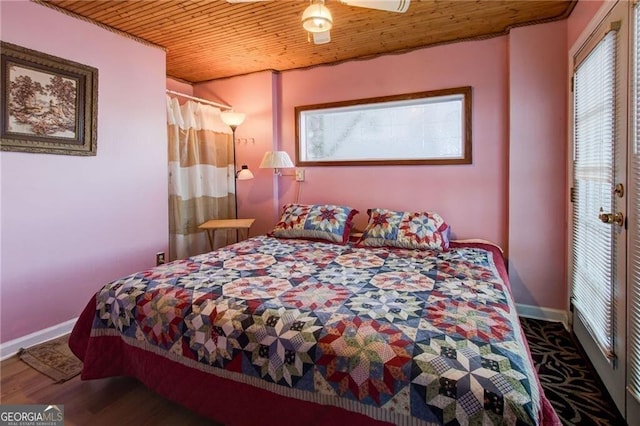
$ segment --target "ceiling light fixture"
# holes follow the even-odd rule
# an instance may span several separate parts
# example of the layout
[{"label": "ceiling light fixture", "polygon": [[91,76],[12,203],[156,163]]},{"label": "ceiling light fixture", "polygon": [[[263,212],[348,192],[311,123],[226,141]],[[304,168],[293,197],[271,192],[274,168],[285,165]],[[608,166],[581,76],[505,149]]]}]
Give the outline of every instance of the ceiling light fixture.
[{"label": "ceiling light fixture", "polygon": [[302,17],[302,24],[304,29],[311,33],[320,33],[328,31],[332,28],[333,20],[330,11],[324,4],[324,0],[312,0],[312,3],[304,10]]}]

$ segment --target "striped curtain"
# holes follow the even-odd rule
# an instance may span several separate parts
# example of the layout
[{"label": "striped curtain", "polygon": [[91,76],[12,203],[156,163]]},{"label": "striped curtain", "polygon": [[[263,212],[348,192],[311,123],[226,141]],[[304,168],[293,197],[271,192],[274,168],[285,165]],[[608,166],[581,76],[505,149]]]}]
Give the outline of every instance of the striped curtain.
[{"label": "striped curtain", "polygon": [[[180,106],[177,99],[167,96],[169,182],[169,256],[171,260],[180,259],[210,251],[210,246],[206,232],[198,229],[199,225],[211,219],[227,219],[235,216],[235,198],[233,182],[233,154],[231,129],[220,119],[220,109],[191,101]],[[215,246],[228,245],[232,237],[230,233],[217,232]]]}]

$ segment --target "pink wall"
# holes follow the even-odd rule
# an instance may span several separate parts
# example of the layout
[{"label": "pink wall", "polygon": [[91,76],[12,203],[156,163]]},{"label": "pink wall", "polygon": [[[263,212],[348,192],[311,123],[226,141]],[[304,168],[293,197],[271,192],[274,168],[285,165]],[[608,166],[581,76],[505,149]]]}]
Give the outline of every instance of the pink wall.
[{"label": "pink wall", "polygon": [[[452,44],[364,61],[355,61],[337,65],[283,73],[283,129],[282,146],[294,159],[295,147],[295,106],[424,91],[463,86],[473,86],[473,165],[429,166],[306,167],[306,181],[302,184],[300,202],[309,203],[337,203],[351,205],[362,212],[356,218],[356,224],[361,227],[366,224],[366,210],[372,206],[403,210],[432,210],[440,213],[451,226],[455,237],[462,238],[478,237],[492,240],[504,246],[507,242],[506,175],[507,153],[507,45],[505,36],[488,40]],[[281,189],[281,203],[294,201],[295,184],[289,179]]]},{"label": "pink wall", "polygon": [[[170,78],[166,78],[166,89],[176,91],[188,95],[193,95],[193,86],[189,83],[184,82]],[[185,100],[179,98],[180,101]]]},{"label": "pink wall", "polygon": [[[579,0],[567,21],[567,53],[574,44],[581,33],[589,23],[603,4],[606,2],[602,0]],[[610,2],[612,0],[605,0]]]},{"label": "pink wall", "polygon": [[[259,134],[255,146],[239,147],[239,164],[248,158],[250,167],[258,173],[253,181],[243,182],[245,188],[239,188],[241,216],[258,217],[256,232],[263,233],[272,229],[282,204],[296,200],[297,184],[289,175],[274,179],[268,170],[255,169],[264,152],[278,145],[295,159],[294,106],[462,86],[473,85],[473,164],[456,166],[306,167],[306,180],[301,184],[299,201],[306,203],[338,203],[351,205],[362,212],[356,219],[357,226],[365,226],[367,208],[376,206],[398,209],[426,209],[438,211],[452,225],[455,235],[462,238],[477,237],[490,239],[503,245],[507,243],[506,173],[507,153],[507,67],[506,37],[499,37],[487,41],[460,43],[403,54],[279,74],[262,73],[194,85],[194,94],[209,99],[222,99],[234,105],[235,109],[247,113],[247,121],[237,129],[237,137],[252,137]],[[276,188],[277,201],[270,198],[272,188]],[[274,114],[282,115],[279,121]],[[469,217],[470,209],[475,215]]]},{"label": "pink wall", "polygon": [[156,251],[167,251],[168,218],[167,207],[165,88],[165,53],[160,48],[150,47],[28,1],[0,2],[2,40],[22,46],[96,67],[99,71],[98,126],[97,157],[85,157],[7,152],[0,153],[1,173],[1,310],[0,341],[5,342],[77,317],[92,294],[108,281],[154,265]]},{"label": "pink wall", "polygon": [[567,79],[566,20],[547,24],[515,28],[509,34],[509,115],[510,119],[509,172],[509,272],[515,298],[519,303],[564,310],[567,306],[566,265],[566,215],[565,211],[566,189]]},{"label": "pink wall", "polygon": [[[277,74],[270,80],[263,73],[194,85],[194,94],[207,99],[222,99],[234,105],[235,109],[247,113],[247,121],[237,129],[237,137],[260,137],[248,150],[239,145],[238,160],[240,164],[247,157],[253,172],[264,152],[278,145],[294,158],[294,106],[470,85],[473,89],[474,114],[473,121],[473,165],[456,166],[309,167],[300,189],[300,202],[311,203],[333,202],[351,205],[363,212],[355,219],[360,228],[366,223],[366,208],[377,206],[398,209],[425,209],[438,211],[452,226],[457,238],[482,237],[507,245],[506,174],[507,152],[507,122],[506,107],[507,85],[506,66],[507,56],[505,36],[486,41],[462,43],[369,60],[281,73],[281,85]],[[268,171],[257,169],[258,173],[253,181],[240,182],[246,186],[238,188],[240,216],[258,217],[254,232],[263,233],[272,228],[283,203],[294,201],[298,188],[292,177],[282,177],[274,180]],[[281,129],[271,129],[272,112],[281,114]],[[279,185],[274,215],[269,185]],[[474,211],[473,217],[468,217],[469,208]]]}]

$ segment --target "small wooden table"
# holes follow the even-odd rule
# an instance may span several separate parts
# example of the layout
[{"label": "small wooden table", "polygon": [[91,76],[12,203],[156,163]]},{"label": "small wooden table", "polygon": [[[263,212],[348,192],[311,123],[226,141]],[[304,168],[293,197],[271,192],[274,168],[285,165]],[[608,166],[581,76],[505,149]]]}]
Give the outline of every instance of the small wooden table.
[{"label": "small wooden table", "polygon": [[211,250],[214,250],[215,231],[223,229],[235,229],[238,237],[238,230],[242,229],[246,229],[245,237],[248,238],[250,228],[256,219],[250,218],[248,219],[213,219],[199,225],[199,229],[203,229],[207,231],[207,235],[210,243]]}]

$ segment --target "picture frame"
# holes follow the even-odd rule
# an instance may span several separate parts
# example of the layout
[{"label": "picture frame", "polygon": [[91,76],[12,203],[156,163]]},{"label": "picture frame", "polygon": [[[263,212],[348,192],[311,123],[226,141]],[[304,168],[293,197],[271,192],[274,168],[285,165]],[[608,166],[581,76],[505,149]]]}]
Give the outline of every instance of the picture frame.
[{"label": "picture frame", "polygon": [[472,87],[461,87],[429,91],[295,107],[296,123],[296,166],[349,166],[372,165],[427,165],[472,164]]},{"label": "picture frame", "polygon": [[97,118],[98,72],[96,68],[5,42],[0,42],[0,73],[2,81],[0,88],[0,150],[7,151],[86,156],[95,156],[97,152]]}]

